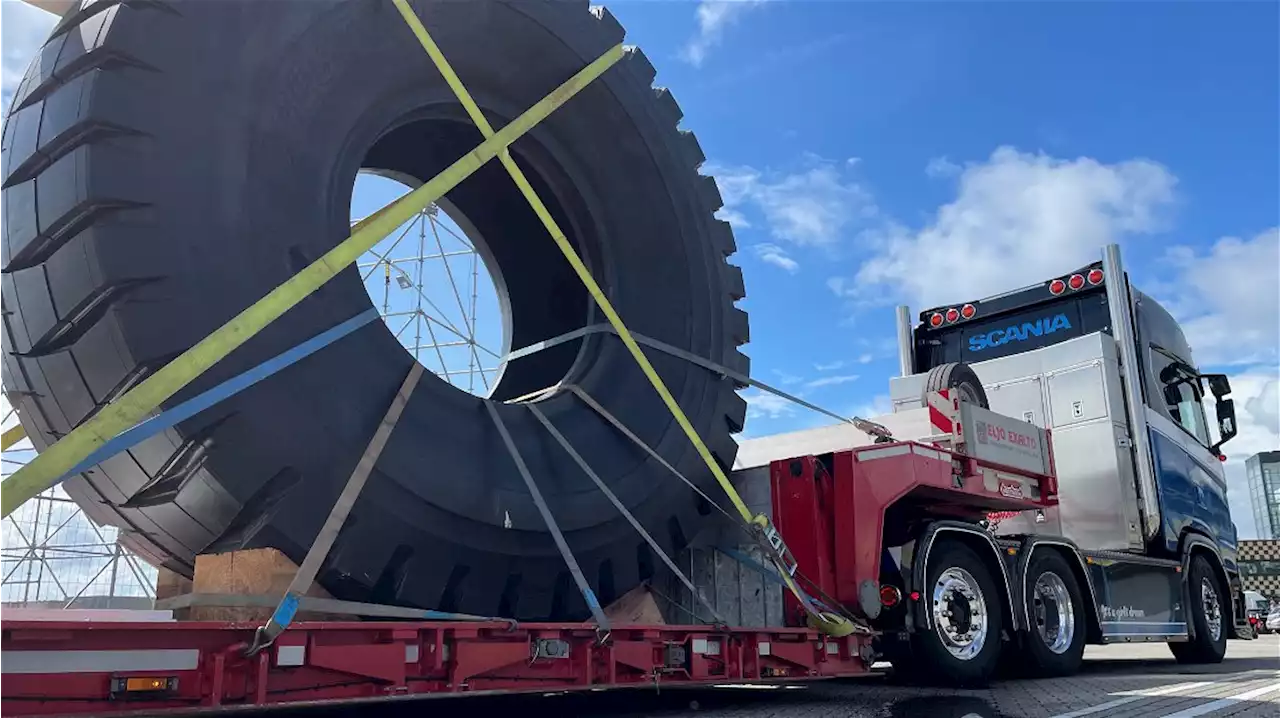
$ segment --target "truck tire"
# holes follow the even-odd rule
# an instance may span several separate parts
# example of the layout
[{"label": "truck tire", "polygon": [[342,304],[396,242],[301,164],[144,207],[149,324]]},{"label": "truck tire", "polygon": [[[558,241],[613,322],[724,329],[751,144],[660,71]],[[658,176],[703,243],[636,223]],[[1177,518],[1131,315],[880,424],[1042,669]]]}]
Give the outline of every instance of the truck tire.
[{"label": "truck tire", "polygon": [[1027,582],[1024,593],[1030,625],[1024,643],[1026,661],[1024,665],[1030,674],[1039,677],[1064,676],[1076,673],[1081,665],[1086,639],[1086,608],[1078,582],[1069,564],[1057,551],[1041,550],[1035,553],[1027,572]]},{"label": "truck tire", "polygon": [[1176,660],[1183,664],[1207,664],[1220,663],[1225,657],[1228,626],[1226,622],[1229,617],[1223,598],[1226,594],[1216,573],[1206,558],[1198,554],[1192,558],[1187,577],[1190,600],[1189,605],[1190,618],[1195,630],[1195,637],[1186,642],[1168,644]]},{"label": "truck tire", "polygon": [[929,625],[912,634],[912,658],[919,664],[906,667],[907,671],[919,671],[927,683],[964,686],[982,685],[990,679],[998,665],[1004,624],[1003,597],[987,565],[968,547],[958,542],[940,539],[929,553],[925,585],[921,587],[924,604],[920,610],[929,612]]},{"label": "truck tire", "polygon": [[989,405],[988,399],[981,381],[970,366],[962,362],[955,362],[937,366],[931,369],[926,377],[922,397],[922,403],[928,393],[944,390],[955,390],[959,392],[961,400],[987,409]]},{"label": "truck tire", "polygon": [[[347,237],[352,188],[360,169],[425,182],[483,140],[389,0],[194,1],[72,3],[14,94],[3,130],[4,385],[37,449],[43,449]],[[225,402],[65,483],[66,490],[95,521],[120,527],[123,543],[156,564],[190,576],[196,554],[272,546],[300,563],[414,360],[385,326],[377,321]],[[651,87],[656,72],[643,53],[631,48],[620,62],[512,146],[511,151],[630,329],[747,374],[749,362],[737,349],[748,340],[741,272],[725,260],[736,250],[730,226],[712,217],[722,203],[714,180],[696,171],[705,158],[669,92]],[[480,398],[424,375],[320,573],[319,582],[337,598],[531,619],[577,620],[589,612]],[[624,38],[612,14],[585,2],[414,2],[414,9],[495,126],[500,128]],[[508,174],[493,160],[446,196],[478,231],[499,268],[512,309],[510,346],[517,349],[604,320]],[[646,545],[525,406],[496,405],[600,601],[607,603],[648,577],[657,563]],[[494,398],[512,398],[568,379],[583,389],[691,481],[714,493],[712,476],[619,340],[599,332],[509,363]],[[667,552],[682,548],[708,510],[690,489],[571,394],[562,390],[538,405]],[[353,265],[165,404],[169,408],[373,306]],[[654,352],[649,358],[722,466],[731,467],[746,408],[732,380]]]}]

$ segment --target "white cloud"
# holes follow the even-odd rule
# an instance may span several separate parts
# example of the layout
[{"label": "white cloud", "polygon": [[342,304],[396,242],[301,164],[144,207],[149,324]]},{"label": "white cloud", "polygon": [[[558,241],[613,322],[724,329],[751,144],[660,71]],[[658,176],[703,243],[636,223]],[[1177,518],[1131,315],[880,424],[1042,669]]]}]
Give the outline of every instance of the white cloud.
[{"label": "white cloud", "polygon": [[816,388],[826,386],[838,385],[852,382],[859,379],[859,375],[835,375],[817,379],[807,382],[805,386],[809,388]]},{"label": "white cloud", "polygon": [[55,15],[41,10],[22,2],[8,2],[0,2],[0,96],[3,104],[7,106],[31,61],[43,44],[58,19]]},{"label": "white cloud", "polygon": [[839,369],[845,366],[846,362],[841,360],[840,360],[829,363],[818,363],[814,364],[814,368],[818,371],[831,371]]},{"label": "white cloud", "polygon": [[952,177],[960,174],[963,169],[961,166],[951,162],[946,156],[931,158],[925,168],[925,172],[928,177],[935,178],[943,178]]},{"label": "white cloud", "polygon": [[804,379],[799,376],[775,369],[773,372],[778,378],[779,383],[783,385],[792,385],[800,382]]},{"label": "white cloud", "polygon": [[792,274],[796,273],[800,267],[799,263],[789,256],[789,254],[781,247],[775,244],[761,244],[755,246],[754,249],[758,257],[763,261],[783,269]]},{"label": "white cloud", "polygon": [[701,66],[710,50],[722,43],[725,28],[737,21],[744,12],[755,6],[760,4],[763,0],[704,0],[698,4],[695,12],[698,28],[696,33],[686,44],[680,53],[681,58],[698,68]]},{"label": "white cloud", "polygon": [[890,398],[887,394],[880,394],[872,397],[871,400],[854,406],[846,415],[851,418],[856,417],[870,419],[892,413],[892,406]]},{"label": "white cloud", "polygon": [[751,207],[763,214],[771,235],[776,239],[804,246],[831,246],[839,240],[847,226],[859,219],[874,217],[878,211],[869,192],[856,182],[846,180],[835,164],[815,157],[806,157],[812,166],[804,170],[788,174],[767,174],[751,167],[707,166],[704,171],[716,178],[725,206],[731,212],[741,215],[745,207]]},{"label": "white cloud", "polygon": [[1170,249],[1168,259],[1178,273],[1175,283],[1161,293],[1180,297],[1160,300],[1181,322],[1198,364],[1202,366],[1255,364],[1280,360],[1280,261],[1280,228],[1271,228],[1246,241],[1231,236],[1221,239],[1203,255],[1188,247]]},{"label": "white cloud", "polygon": [[867,364],[871,362],[874,358],[872,354],[868,353],[864,353],[859,356],[857,361],[861,364]]},{"label": "white cloud", "polygon": [[1096,258],[1101,245],[1133,235],[1159,230],[1162,212],[1173,202],[1176,178],[1159,164],[1142,158],[1107,165],[1090,158],[1063,160],[1001,146],[985,162],[968,164],[958,178],[958,197],[938,210],[932,224],[917,231],[891,222],[862,235],[873,255],[857,270],[853,286],[841,280],[828,283],[838,295],[874,301],[905,298],[923,307],[955,300],[992,295],[1035,282]]},{"label": "white cloud", "polygon": [[723,206],[721,209],[717,211],[715,216],[719,219],[728,222],[733,226],[735,230],[740,229],[750,228],[752,225],[742,213]]},{"label": "white cloud", "polygon": [[793,416],[797,406],[788,400],[772,394],[757,390],[753,390],[742,394],[748,405],[747,412],[748,419],[753,418],[776,419]]}]

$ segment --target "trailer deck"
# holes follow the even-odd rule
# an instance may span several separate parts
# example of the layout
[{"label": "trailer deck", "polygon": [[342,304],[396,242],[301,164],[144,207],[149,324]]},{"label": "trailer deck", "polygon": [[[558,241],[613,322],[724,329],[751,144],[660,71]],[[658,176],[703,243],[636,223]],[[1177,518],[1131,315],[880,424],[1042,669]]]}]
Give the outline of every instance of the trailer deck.
[{"label": "trailer deck", "polygon": [[[0,708],[6,715],[95,714],[329,702],[427,694],[456,694],[493,691],[528,692],[806,680],[866,675],[875,661],[874,632],[864,626],[850,635],[834,637],[809,628],[652,625],[614,625],[603,636],[597,623],[519,623],[503,621],[303,622],[289,624],[265,650],[256,650],[260,624],[171,621],[8,621],[0,622],[1,672],[5,683]],[[775,512],[788,516],[801,560],[789,564],[797,581],[813,576],[822,595],[856,596],[879,569],[880,536],[886,509],[907,495],[918,494],[930,502],[979,515],[988,510],[1031,510],[1054,502],[1052,477],[993,463],[944,448],[943,443],[892,442],[831,454],[838,480],[814,481],[817,462],[811,457],[773,461]],[[806,515],[811,529],[823,532],[836,525],[847,540],[835,545],[834,560],[813,564],[821,537],[799,531]],[[931,413],[954,446],[973,419],[955,412]],[[860,610],[874,615],[880,606],[863,603]],[[834,577],[824,568],[833,564],[845,569]],[[831,509],[836,506],[858,507],[851,513]],[[792,615],[804,616],[799,606],[791,605]],[[839,488],[834,499],[818,497]]]}]

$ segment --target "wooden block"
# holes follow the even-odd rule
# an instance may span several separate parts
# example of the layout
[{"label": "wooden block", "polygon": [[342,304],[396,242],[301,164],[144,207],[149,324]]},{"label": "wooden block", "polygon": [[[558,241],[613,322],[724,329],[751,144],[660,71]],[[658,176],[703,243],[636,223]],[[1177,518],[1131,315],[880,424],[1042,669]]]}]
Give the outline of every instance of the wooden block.
[{"label": "wooden block", "polygon": [[[250,549],[217,554],[197,555],[191,591],[195,593],[283,596],[298,569],[297,565],[276,549]],[[183,610],[187,613],[178,617],[187,620],[266,622],[274,610],[270,608],[196,606]],[[343,620],[351,617],[300,611],[294,621]],[[304,595],[322,598],[332,598],[330,594],[314,583]]]},{"label": "wooden block", "polygon": [[178,573],[161,566],[158,571],[155,593],[156,601],[191,593],[193,584],[192,580]]},{"label": "wooden block", "polygon": [[658,605],[648,586],[642,584],[623,595],[603,610],[610,623],[625,625],[638,624],[653,625],[661,625],[665,623]]}]

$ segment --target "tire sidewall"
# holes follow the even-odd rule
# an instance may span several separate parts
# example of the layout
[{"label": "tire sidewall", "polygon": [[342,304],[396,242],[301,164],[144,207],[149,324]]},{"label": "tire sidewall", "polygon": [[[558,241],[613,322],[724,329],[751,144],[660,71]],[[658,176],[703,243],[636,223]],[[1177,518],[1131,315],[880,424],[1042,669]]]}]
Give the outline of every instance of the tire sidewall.
[{"label": "tire sidewall", "polygon": [[[1028,625],[1024,641],[1024,653],[1027,659],[1026,667],[1036,676],[1056,676],[1074,674],[1081,664],[1085,646],[1086,634],[1085,604],[1079,584],[1068,563],[1056,551],[1042,551],[1034,555],[1028,568],[1024,596]],[[1046,645],[1035,625],[1034,587],[1041,576],[1050,571],[1062,579],[1072,604],[1074,625],[1072,642],[1062,654],[1055,653]]]},{"label": "tire sidewall", "polygon": [[[1223,599],[1224,593],[1221,583],[1207,560],[1202,556],[1196,556],[1191,562],[1188,587],[1191,616],[1195,630],[1195,637],[1188,645],[1195,651],[1197,662],[1215,663],[1221,661],[1226,652],[1227,628],[1226,622],[1228,611]],[[1217,595],[1222,623],[1218,640],[1211,640],[1201,593],[1201,582],[1206,579],[1211,582]]]},{"label": "tire sidewall", "polygon": [[[922,610],[927,613],[928,627],[913,633],[913,651],[922,661],[918,664],[931,682],[959,685],[978,685],[986,682],[996,669],[1001,651],[1005,599],[988,567],[973,550],[955,541],[941,540],[931,550],[926,571],[926,582],[921,588],[924,600]],[[932,591],[939,577],[945,570],[953,567],[965,570],[976,580],[988,612],[988,618],[986,642],[977,656],[968,660],[962,660],[951,655],[943,643],[932,615]]]}]

